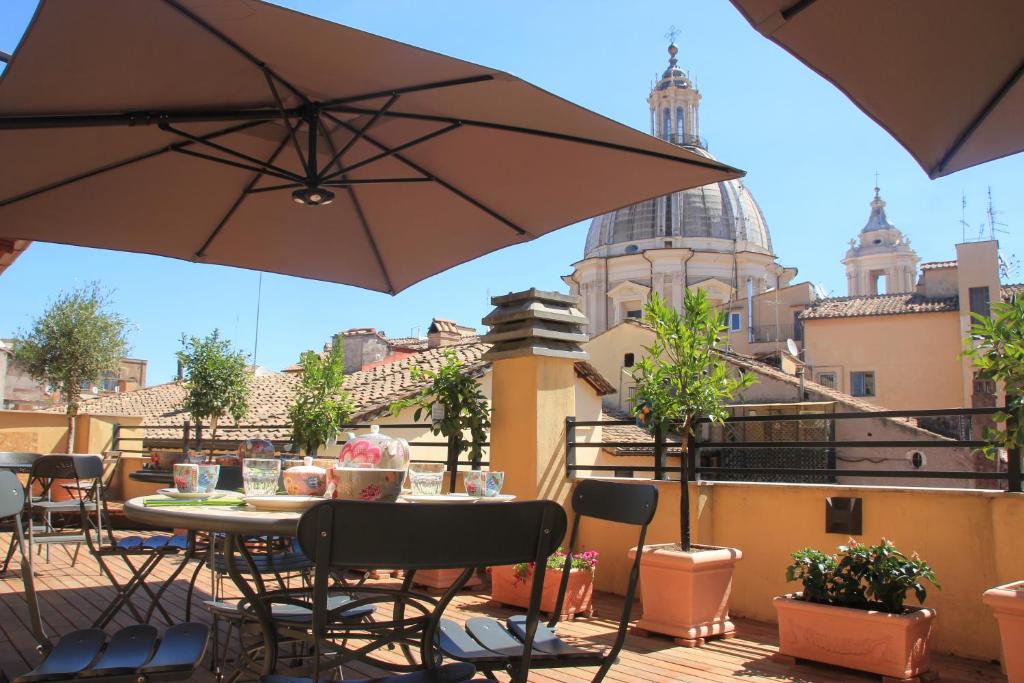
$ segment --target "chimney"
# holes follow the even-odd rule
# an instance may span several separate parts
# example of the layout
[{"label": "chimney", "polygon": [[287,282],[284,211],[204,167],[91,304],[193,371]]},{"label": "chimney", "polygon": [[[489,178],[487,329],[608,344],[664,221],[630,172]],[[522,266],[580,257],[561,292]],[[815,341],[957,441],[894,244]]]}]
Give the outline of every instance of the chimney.
[{"label": "chimney", "polygon": [[434,318],[428,329],[427,340],[429,349],[433,349],[455,345],[461,342],[470,330],[451,321]]},{"label": "chimney", "polygon": [[177,380],[180,381],[184,380],[184,368],[182,360],[179,358],[177,361]]}]

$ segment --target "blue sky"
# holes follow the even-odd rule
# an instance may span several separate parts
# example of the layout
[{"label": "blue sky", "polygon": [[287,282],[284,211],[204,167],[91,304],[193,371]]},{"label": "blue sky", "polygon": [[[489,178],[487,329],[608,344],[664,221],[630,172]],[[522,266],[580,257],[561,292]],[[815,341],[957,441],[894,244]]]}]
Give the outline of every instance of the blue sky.
[{"label": "blue sky", "polygon": [[[835,295],[845,294],[845,275],[839,259],[867,218],[876,170],[890,220],[910,236],[923,261],[950,259],[961,236],[961,194],[967,193],[969,237],[976,237],[985,215],[989,185],[1007,233],[998,235],[1004,253],[1024,256],[1024,154],[931,181],[897,143],[831,86],[756,33],[725,0],[516,2],[288,0],[279,4],[453,56],[508,71],[597,112],[644,131],[648,125],[647,96],[652,79],[665,68],[668,28],[677,25],[680,65],[692,74],[702,94],[701,131],[716,158],[747,171],[746,182],[765,213],[781,263],[799,268],[798,279],[821,283]],[[170,380],[181,333],[203,335],[217,326],[245,352],[252,354],[256,327],[258,273],[147,256],[35,243],[0,279],[0,337],[28,327],[56,293],[96,279],[113,291],[116,308],[133,322],[132,355],[150,360],[149,383]],[[293,363],[303,349],[319,348],[336,330],[370,325],[396,337],[424,331],[434,315],[477,326],[489,310],[488,296],[532,287],[562,289],[561,277],[581,255],[587,224],[577,224],[524,245],[509,248],[443,273],[392,297],[348,287],[264,274],[257,363],[277,370]],[[5,0],[0,7],[0,50],[13,51],[35,8],[35,0]],[[1024,271],[1010,278],[1024,282]],[[958,96],[952,83],[948,97]]]}]

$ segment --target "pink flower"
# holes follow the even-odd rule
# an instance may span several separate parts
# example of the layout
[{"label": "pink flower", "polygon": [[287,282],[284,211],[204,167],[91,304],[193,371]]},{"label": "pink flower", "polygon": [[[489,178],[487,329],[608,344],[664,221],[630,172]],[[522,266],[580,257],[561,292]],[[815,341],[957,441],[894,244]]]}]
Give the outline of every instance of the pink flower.
[{"label": "pink flower", "polygon": [[342,461],[346,461],[354,464],[368,464],[372,466],[377,466],[383,457],[380,449],[371,445],[368,441],[361,439],[357,439],[346,444],[343,449],[341,455]]},{"label": "pink flower", "polygon": [[360,498],[365,501],[376,501],[381,497],[382,493],[381,488],[375,484],[371,484],[360,490]]}]

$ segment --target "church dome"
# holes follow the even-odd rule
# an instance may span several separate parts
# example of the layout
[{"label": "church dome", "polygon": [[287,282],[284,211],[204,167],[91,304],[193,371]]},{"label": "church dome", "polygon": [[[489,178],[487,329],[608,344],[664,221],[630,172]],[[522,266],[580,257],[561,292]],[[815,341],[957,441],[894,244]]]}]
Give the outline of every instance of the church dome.
[{"label": "church dome", "polygon": [[[772,254],[770,234],[762,212],[749,190],[738,180],[734,179],[683,191],[649,200],[594,218],[589,229],[583,257],[620,255],[655,248],[692,246],[686,242],[691,238],[702,240],[717,239],[730,241],[728,248]],[[687,145],[688,150],[712,160],[712,155],[700,147]],[[711,245],[701,244],[705,250]]]}]

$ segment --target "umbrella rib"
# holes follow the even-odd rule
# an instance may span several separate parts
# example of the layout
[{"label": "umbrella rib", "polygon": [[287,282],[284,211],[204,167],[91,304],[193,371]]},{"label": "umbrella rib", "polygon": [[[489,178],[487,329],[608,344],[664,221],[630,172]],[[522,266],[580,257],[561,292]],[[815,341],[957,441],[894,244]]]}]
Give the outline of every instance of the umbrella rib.
[{"label": "umbrella rib", "polygon": [[780,13],[784,21],[788,21],[792,19],[815,3],[818,0],[798,0],[789,7],[780,11]]},{"label": "umbrella rib", "polygon": [[262,70],[270,90],[276,102],[282,118],[288,131],[301,165],[304,169],[307,166],[306,161],[294,129],[291,125],[283,102],[274,83],[272,74],[268,68],[264,66]]},{"label": "umbrella rib", "polygon": [[300,183],[284,183],[286,184],[281,184],[249,189],[247,191],[248,194],[254,194],[275,191],[305,187],[305,185]]},{"label": "umbrella rib", "polygon": [[213,35],[218,39],[258,67],[264,70],[290,90],[304,102],[308,104],[309,100],[300,90],[271,69],[263,62],[228,36],[188,9],[184,7],[176,0],[164,0],[164,2]]},{"label": "umbrella rib", "polygon": [[[426,170],[400,153],[393,153],[394,157],[409,167],[421,174],[430,178],[444,188],[510,228],[520,235],[527,235],[527,231],[473,197],[434,174]],[[326,111],[323,113],[336,123],[354,132],[353,126]],[[390,148],[376,140],[368,134],[363,136],[367,141],[385,151],[390,151]]]},{"label": "umbrella rib", "polygon": [[1008,93],[1024,75],[1024,61],[1022,61],[1014,73],[1010,76],[959,136],[935,167],[929,172],[929,176],[934,179],[944,170],[946,166]]},{"label": "umbrella rib", "polygon": [[[666,153],[632,147],[616,143],[557,132],[486,121],[408,112],[386,112],[383,116],[418,120],[453,123],[458,122],[464,125],[485,128],[549,138],[610,149],[727,172],[743,173],[743,171],[719,162],[704,161],[700,159],[685,159]],[[338,106],[330,109],[345,112],[359,114],[369,114],[376,110],[358,107]]]},{"label": "umbrella rib", "polygon": [[[351,185],[346,185],[345,189],[352,203],[365,236],[371,248],[387,287],[387,293],[394,295],[396,292],[381,253],[354,189]],[[328,130],[322,119],[318,116],[317,120],[331,151],[335,152],[335,146]],[[340,170],[340,165],[336,160],[335,164]]]},{"label": "umbrella rib", "polygon": [[233,161],[226,159],[188,149],[174,149],[178,153],[196,157],[202,159],[245,170],[260,172],[279,179],[295,182],[296,178],[289,175],[284,175],[260,167]]},{"label": "umbrella rib", "polygon": [[[207,249],[213,241],[219,234],[229,221],[258,181],[265,175],[265,171],[261,170],[257,170],[257,172],[229,209],[225,214],[212,232],[205,241],[202,246],[195,254],[195,258],[203,258]],[[281,141],[268,159],[267,164],[272,164],[283,149],[287,144],[289,137],[287,134]]]},{"label": "umbrella rib", "polygon": [[323,186],[332,187],[343,187],[352,185],[371,184],[434,182],[434,179],[430,177],[394,177],[392,178],[344,179],[321,183]]},{"label": "umbrella rib", "polygon": [[[196,144],[191,141],[182,141],[156,150],[123,160],[92,169],[0,201],[0,208],[31,197],[110,171],[152,158],[171,151],[176,151],[180,148]],[[250,121],[207,134],[203,137],[207,138],[218,137],[250,128],[265,123],[265,121]]]},{"label": "umbrella rib", "polygon": [[[263,161],[255,157],[237,151],[216,143],[202,140],[187,132],[176,128],[165,122],[161,122],[158,124],[161,129],[200,144],[255,164],[260,167],[265,167],[273,171],[282,176],[288,177],[297,182],[304,181],[302,177],[285,169]],[[292,130],[289,123],[289,130]]]},{"label": "umbrella rib", "polygon": [[494,80],[494,75],[490,74],[478,76],[447,80],[397,88],[358,95],[332,99],[319,103],[323,107],[329,107],[342,104],[370,99],[376,99],[386,96],[403,94],[435,89],[439,89],[461,85],[470,84]]},{"label": "umbrella rib", "polygon": [[377,122],[382,114],[383,114],[396,102],[400,95],[394,92],[388,100],[366,123],[357,133],[353,134],[347,142],[333,156],[328,163],[325,164],[319,175],[323,175],[329,167],[339,161],[343,155],[353,147],[363,135],[367,131]]},{"label": "umbrella rib", "polygon": [[325,176],[324,180],[330,180],[335,177],[352,171],[384,158],[390,157],[394,154],[450,132],[461,126],[461,123],[454,123],[450,125],[427,134],[391,149],[378,154],[344,168],[332,174]]}]

